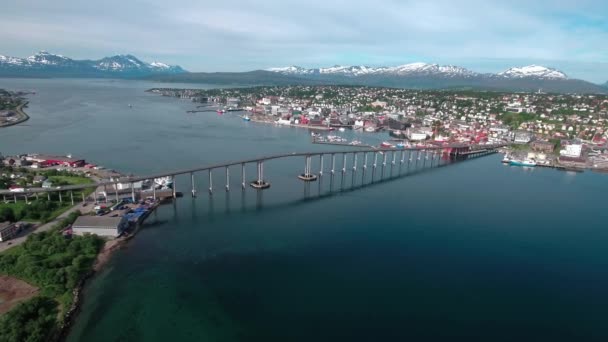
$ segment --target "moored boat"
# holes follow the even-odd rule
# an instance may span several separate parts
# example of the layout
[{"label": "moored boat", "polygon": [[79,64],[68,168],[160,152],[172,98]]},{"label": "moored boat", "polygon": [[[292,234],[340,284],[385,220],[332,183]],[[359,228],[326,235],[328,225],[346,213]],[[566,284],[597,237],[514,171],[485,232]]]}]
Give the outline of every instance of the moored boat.
[{"label": "moored boat", "polygon": [[509,164],[513,166],[521,166],[530,167],[534,167],[538,164],[533,160],[530,159],[522,160],[513,159],[509,161]]},{"label": "moored boat", "polygon": [[252,119],[248,116],[246,114],[243,118],[244,121],[249,121]]},{"label": "moored boat", "polygon": [[382,142],[380,145],[380,147],[385,148],[394,148],[394,145],[390,144],[392,143],[386,142]]}]

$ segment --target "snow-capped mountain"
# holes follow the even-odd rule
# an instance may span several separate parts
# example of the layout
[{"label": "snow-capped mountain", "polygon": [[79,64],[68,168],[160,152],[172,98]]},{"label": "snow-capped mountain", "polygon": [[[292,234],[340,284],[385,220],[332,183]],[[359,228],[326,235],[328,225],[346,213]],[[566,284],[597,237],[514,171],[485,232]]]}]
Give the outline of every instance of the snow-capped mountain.
[{"label": "snow-capped mountain", "polygon": [[0,55],[0,76],[20,76],[39,77],[50,76],[59,77],[64,76],[77,77],[81,76],[92,77],[103,77],[107,76],[118,77],[129,77],[142,76],[150,74],[169,73],[178,73],[185,72],[180,66],[173,66],[159,62],[147,63],[140,60],[132,55],[119,55],[103,58],[99,60],[75,60],[61,55],[53,54],[45,51],[41,51],[34,55],[26,58],[21,58],[5,56]]},{"label": "snow-capped mountain", "polygon": [[286,75],[336,75],[353,77],[366,75],[407,76],[420,76],[424,75],[429,76],[445,76],[450,77],[461,76],[466,77],[478,75],[477,74],[465,68],[454,66],[441,66],[437,64],[419,63],[412,63],[393,67],[346,66],[337,65],[332,67],[322,68],[308,69],[296,66],[273,68],[267,69],[267,71],[277,72]]},{"label": "snow-capped mountain", "polygon": [[542,66],[532,65],[521,67],[513,67],[505,71],[501,72],[496,75],[511,78],[526,78],[533,77],[531,78],[554,79],[568,79],[567,75],[559,70]]},{"label": "snow-capped mountain", "polygon": [[308,69],[302,67],[296,66],[273,68],[267,69],[267,71],[277,72],[286,75],[298,75],[302,76],[311,75],[336,75],[352,77],[367,75],[402,76],[425,76],[448,77],[462,77],[466,78],[477,77],[497,77],[514,79],[521,78],[554,79],[568,79],[566,74],[558,70],[541,66],[533,65],[521,67],[514,67],[497,74],[483,74],[472,71],[462,67],[450,65],[441,65],[418,62],[391,67],[346,66],[341,66],[337,65],[332,67]]}]

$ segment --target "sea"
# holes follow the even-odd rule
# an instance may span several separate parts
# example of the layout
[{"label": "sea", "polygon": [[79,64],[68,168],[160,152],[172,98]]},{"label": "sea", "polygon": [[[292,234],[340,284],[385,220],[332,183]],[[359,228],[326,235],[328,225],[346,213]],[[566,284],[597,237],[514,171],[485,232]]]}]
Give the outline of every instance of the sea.
[{"label": "sea", "polygon": [[[223,169],[213,171],[213,194],[208,195],[209,174],[195,173],[196,198],[190,197],[190,176],[177,177],[176,186],[185,196],[160,208],[149,217],[135,238],[114,254],[109,264],[86,284],[82,305],[66,341],[450,341],[608,341],[608,175],[590,172],[580,173],[502,165],[498,154],[484,157],[422,170],[390,164],[370,179],[371,172],[329,176],[329,158],[324,163],[325,176],[316,182],[304,183],[296,178],[304,169],[304,158],[288,158],[265,163],[265,179],[272,184],[269,190],[240,189],[240,167],[231,168],[228,182]],[[167,84],[139,81],[96,79],[0,79],[0,89],[36,91],[29,98],[27,123],[0,129],[0,152],[7,156],[21,153],[70,154],[127,174],[144,175],[281,153],[353,149],[312,144],[309,130],[242,121],[239,113],[186,113],[196,107],[193,102],[144,92],[152,87],[211,88],[215,85]],[[387,135],[349,131],[339,134],[373,144],[389,139]],[[255,165],[246,166],[247,182],[255,178]],[[312,170],[318,170],[321,162],[315,156]]]}]

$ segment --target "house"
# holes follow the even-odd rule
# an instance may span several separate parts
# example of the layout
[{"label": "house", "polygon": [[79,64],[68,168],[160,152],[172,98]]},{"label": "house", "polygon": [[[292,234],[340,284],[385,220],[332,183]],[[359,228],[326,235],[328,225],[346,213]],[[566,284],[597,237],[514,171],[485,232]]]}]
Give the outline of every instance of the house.
[{"label": "house", "polygon": [[578,158],[581,156],[582,150],[582,145],[580,144],[570,144],[566,146],[566,148],[560,151],[560,155],[565,157],[574,158]]},{"label": "house", "polygon": [[36,183],[43,183],[47,178],[44,176],[40,175],[36,175],[35,177],[34,175],[33,182]]},{"label": "house", "polygon": [[532,139],[533,135],[533,133],[526,131],[519,130],[514,132],[513,141],[514,143],[519,144],[525,144],[529,143]]},{"label": "house", "polygon": [[554,150],[554,144],[550,142],[538,140],[539,141],[533,141],[530,145],[532,149],[532,150],[542,152],[548,153],[552,153]]},{"label": "house", "polygon": [[0,241],[5,241],[15,236],[18,231],[18,227],[15,223],[5,222],[0,222]]},{"label": "house", "polygon": [[127,221],[125,217],[92,216],[79,216],[72,226],[73,234],[79,235],[90,234],[94,234],[99,236],[118,237],[127,227]]}]

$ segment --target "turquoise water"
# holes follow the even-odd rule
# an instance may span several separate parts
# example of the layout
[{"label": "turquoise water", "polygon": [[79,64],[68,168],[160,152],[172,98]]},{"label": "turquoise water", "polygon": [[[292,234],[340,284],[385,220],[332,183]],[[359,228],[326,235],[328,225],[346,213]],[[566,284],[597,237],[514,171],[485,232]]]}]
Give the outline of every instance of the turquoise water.
[{"label": "turquoise water", "polygon": [[[331,191],[328,177],[307,187],[295,178],[303,167],[303,160],[268,162],[265,173],[272,186],[267,192],[216,191],[211,199],[202,193],[196,200],[185,196],[174,205],[162,206],[139,233],[86,288],[83,308],[67,341],[262,341],[493,340],[607,340],[605,308],[608,304],[607,201],[608,177],[595,173],[574,174],[544,169],[529,170],[501,165],[499,156],[495,155],[375,184],[351,191],[352,179],[335,179]],[[321,150],[327,147],[310,144],[308,131],[248,123],[232,115],[186,114],[192,103],[142,93],[152,83],[98,80],[0,80],[0,88],[38,90],[28,111],[31,117],[27,124],[0,130],[0,149],[4,154],[19,152],[71,153],[119,170],[141,174],[279,152]],[[178,179],[178,189],[188,193],[189,179]],[[238,189],[239,170],[233,170],[232,189]],[[207,187],[205,173],[196,177],[201,190]],[[224,180],[220,171],[213,175],[219,190]]]}]

